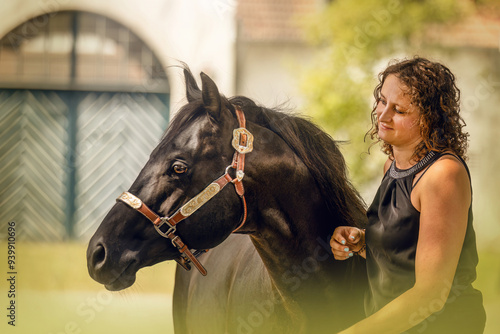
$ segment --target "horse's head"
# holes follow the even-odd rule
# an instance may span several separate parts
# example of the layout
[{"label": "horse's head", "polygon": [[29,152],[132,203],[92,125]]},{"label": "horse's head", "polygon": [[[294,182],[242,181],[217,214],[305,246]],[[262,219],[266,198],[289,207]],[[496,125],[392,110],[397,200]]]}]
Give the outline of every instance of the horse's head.
[{"label": "horse's head", "polygon": [[[200,90],[190,72],[186,68],[185,75],[188,104],[183,107],[172,122],[165,136],[151,154],[148,161],[129,190],[130,193],[141,199],[144,204],[161,217],[169,217],[204,190],[206,186],[221,176],[232,163],[235,150],[231,144],[234,129],[239,127],[234,108],[218,91],[217,86],[209,77],[201,73],[202,89]],[[179,257],[179,251],[170,240],[158,234],[152,222],[124,202],[119,201],[111,209],[91,239],[87,250],[88,268],[91,276],[111,290],[125,289],[134,283],[136,273],[140,268]],[[176,226],[176,233],[190,249],[210,249],[221,243],[239,225],[242,215],[242,204],[240,198],[230,184],[198,209],[196,213],[187,217]]]}]

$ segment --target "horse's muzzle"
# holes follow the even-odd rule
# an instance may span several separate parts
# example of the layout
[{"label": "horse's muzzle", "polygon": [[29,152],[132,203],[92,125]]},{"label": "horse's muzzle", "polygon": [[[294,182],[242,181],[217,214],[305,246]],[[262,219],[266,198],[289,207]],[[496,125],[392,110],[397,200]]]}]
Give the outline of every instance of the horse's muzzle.
[{"label": "horse's muzzle", "polygon": [[138,262],[136,256],[137,253],[132,251],[126,251],[117,256],[113,256],[108,251],[106,246],[103,242],[91,240],[87,250],[87,264],[89,275],[96,281],[104,285],[109,291],[118,291],[129,287],[135,282]]}]

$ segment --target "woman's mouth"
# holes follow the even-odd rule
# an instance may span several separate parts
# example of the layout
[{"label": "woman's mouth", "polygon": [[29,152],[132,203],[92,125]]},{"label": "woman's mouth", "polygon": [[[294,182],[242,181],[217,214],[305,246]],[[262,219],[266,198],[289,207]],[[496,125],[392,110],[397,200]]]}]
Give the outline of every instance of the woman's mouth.
[{"label": "woman's mouth", "polygon": [[392,130],[392,128],[383,123],[379,123],[379,129],[386,130]]}]

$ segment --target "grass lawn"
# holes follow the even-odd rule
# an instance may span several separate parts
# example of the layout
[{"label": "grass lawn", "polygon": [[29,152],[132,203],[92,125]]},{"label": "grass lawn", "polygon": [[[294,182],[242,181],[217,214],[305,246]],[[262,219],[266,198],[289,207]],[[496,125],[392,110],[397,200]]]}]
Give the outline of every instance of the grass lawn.
[{"label": "grass lawn", "polygon": [[[89,277],[86,268],[86,245],[79,243],[25,243],[19,242],[17,246],[16,263],[17,267],[16,296],[16,327],[7,325],[7,308],[9,304],[7,275],[6,244],[0,242],[0,268],[3,276],[0,281],[0,305],[1,313],[0,333],[33,334],[107,334],[113,333],[128,334],[168,334],[173,333],[171,310],[171,298],[175,266],[175,262],[162,263],[140,271],[133,287],[121,292],[109,292]],[[478,267],[478,277],[475,286],[483,292],[485,305],[488,316],[486,334],[500,334],[500,257],[498,251],[484,251],[480,253],[480,263]]]},{"label": "grass lawn", "polygon": [[[17,280],[16,285],[16,327],[8,326],[7,309],[9,299],[7,295],[7,281],[2,277],[0,284],[0,309],[4,310],[1,315],[0,333],[33,334],[103,334],[118,333],[123,334],[152,333],[173,334],[171,310],[171,301],[175,262],[164,263],[139,271],[136,283],[129,289],[119,292],[110,292],[89,277],[86,266],[86,245],[79,243],[20,243],[16,245]],[[0,261],[1,273],[7,273],[6,261]],[[0,243],[0,250],[6,249],[6,243]],[[0,254],[7,254],[4,250]]]}]

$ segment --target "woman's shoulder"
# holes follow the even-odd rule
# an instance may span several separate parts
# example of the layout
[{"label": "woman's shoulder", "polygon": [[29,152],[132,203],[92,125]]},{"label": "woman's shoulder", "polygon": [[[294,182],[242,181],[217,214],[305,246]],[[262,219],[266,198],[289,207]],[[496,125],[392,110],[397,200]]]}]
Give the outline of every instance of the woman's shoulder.
[{"label": "woman's shoulder", "polygon": [[437,179],[444,178],[449,178],[464,177],[469,178],[466,166],[464,161],[458,156],[452,152],[443,152],[433,165],[429,167],[429,173],[433,174]]},{"label": "woman's shoulder", "polygon": [[470,191],[470,181],[468,171],[464,162],[456,154],[445,152],[431,165],[422,177],[422,179],[419,183],[421,190],[424,189],[439,193],[444,187],[448,189],[454,189],[454,191],[458,191],[462,190],[466,191]]},{"label": "woman's shoulder", "polygon": [[471,196],[471,185],[468,172],[462,160],[455,155],[443,154],[426,170],[419,181],[415,186],[412,192],[412,202],[415,208],[421,212],[422,204],[425,199],[427,203],[434,203],[433,205],[440,203],[443,205],[448,205],[452,202],[466,203],[470,204]]}]

